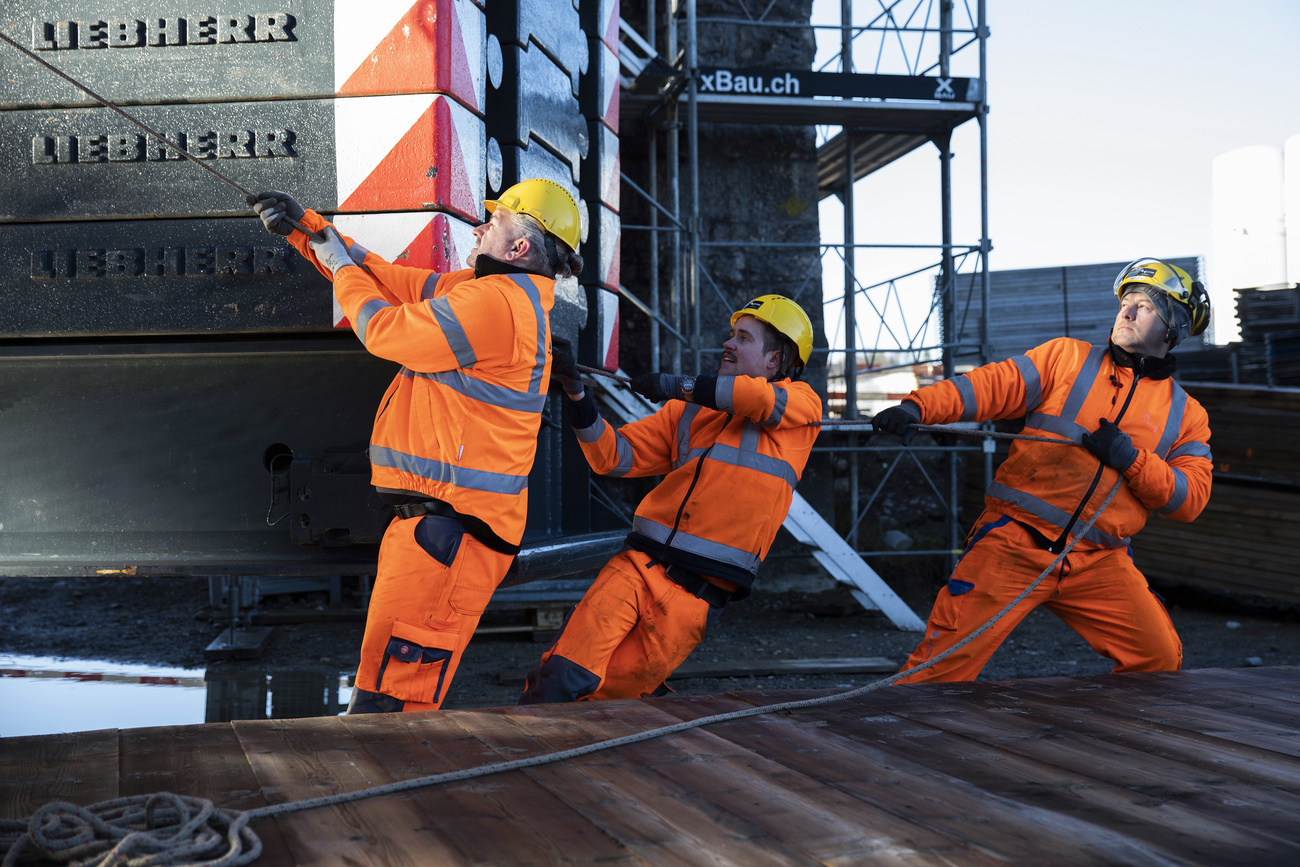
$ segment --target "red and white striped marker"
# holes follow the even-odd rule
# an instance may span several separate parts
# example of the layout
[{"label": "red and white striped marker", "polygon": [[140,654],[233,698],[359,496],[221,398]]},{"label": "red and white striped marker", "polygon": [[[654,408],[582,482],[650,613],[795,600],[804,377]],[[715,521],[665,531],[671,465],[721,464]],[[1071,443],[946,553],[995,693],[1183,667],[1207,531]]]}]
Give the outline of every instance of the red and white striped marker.
[{"label": "red and white striped marker", "polygon": [[[392,213],[382,214],[340,215],[331,220],[341,233],[351,237],[358,243],[394,264],[447,272],[466,267],[465,258],[473,246],[473,226],[446,214],[422,213]],[[336,328],[351,328],[335,298],[333,302],[333,323]]]},{"label": "red and white striped marker", "polygon": [[619,297],[616,292],[600,289],[597,294],[600,308],[599,314],[596,318],[600,328],[598,354],[601,359],[600,367],[609,371],[616,371],[619,366]]},{"label": "red and white striped marker", "polygon": [[334,12],[334,49],[335,91],[341,95],[395,94],[434,91],[448,94],[480,116],[484,113],[486,46],[486,18],[481,8],[467,0],[366,0],[336,0]]},{"label": "red and white striped marker", "polygon": [[485,129],[483,121],[448,97],[429,94],[334,99],[336,150],[337,196],[340,211],[446,210],[476,223],[482,219],[485,179]]}]

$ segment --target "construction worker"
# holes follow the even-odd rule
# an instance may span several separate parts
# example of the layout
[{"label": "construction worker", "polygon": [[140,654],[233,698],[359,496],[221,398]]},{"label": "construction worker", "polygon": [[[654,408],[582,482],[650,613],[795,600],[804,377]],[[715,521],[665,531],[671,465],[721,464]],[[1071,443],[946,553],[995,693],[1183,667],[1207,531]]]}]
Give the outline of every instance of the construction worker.
[{"label": "construction worker", "polygon": [[[317,213],[300,207],[289,195],[274,190],[249,199],[269,230],[284,236],[333,283],[338,303],[368,352],[403,365],[379,404],[369,450],[374,487],[398,512],[383,536],[349,714],[438,709],[485,607],[518,552],[526,518],[527,484],[550,377],[550,324],[555,278],[579,274],[580,213],[564,187],[534,178],[509,187],[497,200],[484,202],[491,219],[474,229],[475,245],[466,259],[470,269],[443,273],[393,265],[343,235]],[[292,228],[290,217],[317,237]]]},{"label": "construction worker", "polygon": [[[874,416],[874,428],[909,440],[917,433],[909,425],[1024,418],[1025,435],[1066,439],[1083,447],[1017,439],[986,493],[985,508],[970,531],[958,565],[934,604],[923,639],[904,665],[905,670],[929,661],[976,631],[1043,574],[1068,544],[1096,516],[1096,522],[1028,597],[986,631],[940,662],[899,682],[974,680],[995,650],[1032,608],[1043,604],[1079,634],[1098,653],[1115,661],[1114,672],[1178,670],[1183,649],[1170,617],[1133,562],[1129,543],[1153,510],[1183,523],[1195,519],[1209,499],[1212,469],[1207,412],[1171,378],[1177,365],[1170,351],[1188,336],[1203,333],[1211,313],[1205,288],[1181,269],[1158,259],[1142,258],[1123,268],[1113,286],[1120,306],[1106,346],[1095,346],[1070,338],[1056,338],[1024,354],[912,392],[903,402]],[[1099,517],[1096,513],[1119,479],[1123,483]]]},{"label": "construction worker", "polygon": [[730,600],[745,598],[783,520],[818,431],[822,402],[807,384],[797,381],[812,352],[812,325],[797,303],[778,295],[764,295],[734,312],[717,375],[681,376],[653,372],[633,379],[634,391],[665,406],[648,417],[614,429],[601,418],[570,357],[557,352],[554,371],[568,395],[568,417],[593,471],[617,477],[666,476],[638,505],[625,549],[607,563],[528,678],[520,704],[643,696],[667,692],[665,680],[704,637],[706,626]]}]

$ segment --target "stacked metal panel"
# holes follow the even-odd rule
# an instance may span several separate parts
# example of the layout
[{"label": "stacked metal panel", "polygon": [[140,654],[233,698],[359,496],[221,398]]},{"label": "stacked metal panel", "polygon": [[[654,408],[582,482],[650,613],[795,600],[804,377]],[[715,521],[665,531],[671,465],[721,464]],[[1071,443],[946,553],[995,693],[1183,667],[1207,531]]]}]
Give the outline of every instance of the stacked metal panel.
[{"label": "stacked metal panel", "polygon": [[[989,361],[998,361],[1020,354],[1053,338],[1067,336],[1096,344],[1105,343],[1118,310],[1113,288],[1115,278],[1127,261],[1086,265],[995,271],[990,272],[989,335]],[[961,346],[955,353],[958,366],[978,363],[982,301],[978,276],[958,275],[955,327],[952,337],[945,333],[945,342],[954,341]],[[1200,257],[1166,258],[1200,280],[1204,279]]]},{"label": "stacked metal panel", "polygon": [[[488,190],[493,195],[526,178],[542,177],[564,185],[578,201],[583,217],[581,294],[587,311],[578,348],[581,363],[617,368],[617,301],[618,270],[617,3],[609,0],[593,5],[575,0],[522,0],[488,6]],[[613,43],[603,42],[599,35],[612,32]]]},{"label": "stacked metal panel", "polygon": [[[320,212],[348,214],[341,224],[378,253],[413,264],[457,266],[469,248],[471,226],[480,219],[484,182],[484,13],[468,0],[385,3],[302,2],[273,13],[207,14],[175,1],[156,5],[144,19],[131,3],[111,3],[87,17],[79,4],[9,3],[0,26],[36,52],[247,190],[283,189]],[[327,328],[338,323],[327,283],[252,219],[243,195],[50,72],[6,46],[5,77],[0,83],[0,167],[6,194],[0,197],[0,288],[9,298],[0,307],[0,335],[258,332]],[[47,303],[23,303],[34,288]]]},{"label": "stacked metal panel", "polygon": [[[395,370],[346,336],[327,281],[251,215],[242,192],[184,159],[12,47],[0,48],[0,395],[0,574],[132,573],[367,574],[381,531],[382,510],[369,487],[365,448],[376,403]],[[328,215],[369,248],[399,263],[442,269],[462,268],[485,193],[486,15],[472,0],[291,0],[272,12],[220,13],[179,0],[140,4],[13,1],[0,8],[0,31],[75,77],[246,190],[281,189]]]}]

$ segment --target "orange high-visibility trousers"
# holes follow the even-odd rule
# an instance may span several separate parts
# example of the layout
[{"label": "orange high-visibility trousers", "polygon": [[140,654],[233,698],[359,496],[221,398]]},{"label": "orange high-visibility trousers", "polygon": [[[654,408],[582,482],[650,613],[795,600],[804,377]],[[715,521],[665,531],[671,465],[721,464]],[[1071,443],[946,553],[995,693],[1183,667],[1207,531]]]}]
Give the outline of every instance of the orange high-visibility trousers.
[{"label": "orange high-visibility trousers", "polygon": [[[1182,645],[1167,611],[1134,564],[1127,549],[1093,549],[1071,552],[1031,594],[976,639],[933,666],[897,682],[902,683],[974,680],[992,655],[1029,611],[1043,604],[1082,637],[1098,653],[1117,662],[1113,672],[1178,670],[1182,660]],[[1056,556],[1045,550],[1022,524],[987,509],[976,523],[963,554],[947,585],[938,593],[923,638],[903,667],[908,669],[934,658],[972,633],[1011,602],[1050,565]]]},{"label": "orange high-visibility trousers", "polygon": [[704,637],[711,607],[665,575],[665,567],[643,552],[628,550],[613,556],[571,613],[552,647],[542,655],[540,666],[529,674],[520,704],[641,697],[655,693]]},{"label": "orange high-visibility trousers", "polygon": [[377,574],[368,611],[355,687],[402,701],[404,711],[437,709],[445,698],[461,658],[492,595],[509,568],[514,557],[494,551],[461,529],[457,521],[437,515],[409,519],[395,518],[386,531],[380,549]]}]

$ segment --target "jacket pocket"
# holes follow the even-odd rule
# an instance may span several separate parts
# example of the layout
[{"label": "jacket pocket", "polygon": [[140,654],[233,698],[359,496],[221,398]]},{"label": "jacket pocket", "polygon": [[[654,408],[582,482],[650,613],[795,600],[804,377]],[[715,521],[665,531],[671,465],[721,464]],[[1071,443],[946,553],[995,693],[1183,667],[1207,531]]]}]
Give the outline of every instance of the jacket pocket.
[{"label": "jacket pocket", "polygon": [[424,703],[438,702],[441,697],[448,665],[454,653],[458,639],[458,633],[439,631],[395,619],[376,680],[376,690],[398,699]]}]

